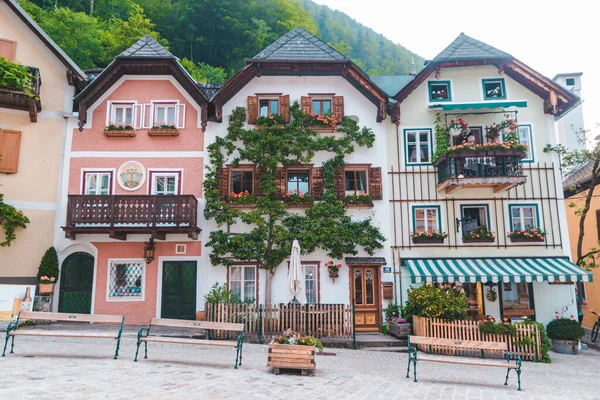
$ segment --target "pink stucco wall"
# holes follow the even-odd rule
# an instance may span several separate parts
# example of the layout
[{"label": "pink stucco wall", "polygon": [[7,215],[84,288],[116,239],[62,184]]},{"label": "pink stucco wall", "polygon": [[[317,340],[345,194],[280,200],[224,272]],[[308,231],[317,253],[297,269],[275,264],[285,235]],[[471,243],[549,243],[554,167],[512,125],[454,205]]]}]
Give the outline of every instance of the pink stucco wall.
[{"label": "pink stucco wall", "polygon": [[[204,147],[204,134],[198,126],[198,112],[185,98],[182,94],[170,81],[160,80],[127,80],[122,83],[113,93],[95,109],[88,111],[88,122],[93,115],[91,129],[86,129],[82,132],[74,130],[72,145],[72,151],[202,151]],[[180,134],[176,137],[151,137],[147,135],[148,129],[138,129],[135,137],[128,138],[104,136],[103,132],[106,125],[107,102],[118,100],[137,101],[138,104],[150,104],[152,100],[177,100],[186,106],[185,128],[179,130]]]},{"label": "pink stucco wall", "polygon": [[[81,194],[82,190],[82,169],[114,169],[115,189],[113,194],[120,195],[138,195],[149,194],[148,177],[148,173],[149,169],[155,170],[168,169],[183,169],[183,182],[181,194],[192,194],[199,198],[202,197],[203,167],[203,158],[91,158],[72,158],[70,166],[68,194]],[[142,187],[134,191],[127,191],[121,188],[116,180],[119,167],[124,163],[129,161],[134,161],[138,162],[145,168],[146,180]]]},{"label": "pink stucco wall", "polygon": [[[157,317],[157,290],[159,257],[175,256],[175,246],[177,242],[162,242],[156,241],[156,258],[152,263],[146,265],[145,277],[144,300],[127,301],[123,300],[113,301],[107,300],[107,282],[109,271],[109,259],[140,259],[144,253],[144,242],[125,242],[121,243],[107,242],[94,242],[93,244],[98,250],[98,255],[96,277],[96,287],[94,312],[98,314],[124,315],[126,325],[147,325],[152,317]],[[187,257],[197,257],[201,255],[202,242],[184,242],[187,246]]]}]

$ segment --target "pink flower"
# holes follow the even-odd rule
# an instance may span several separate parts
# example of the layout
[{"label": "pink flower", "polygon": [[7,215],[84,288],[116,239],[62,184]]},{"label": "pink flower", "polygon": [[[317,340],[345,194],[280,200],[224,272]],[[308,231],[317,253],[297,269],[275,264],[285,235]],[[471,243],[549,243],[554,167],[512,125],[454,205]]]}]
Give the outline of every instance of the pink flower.
[{"label": "pink flower", "polygon": [[56,279],[55,277],[51,277],[50,279],[53,283]]}]

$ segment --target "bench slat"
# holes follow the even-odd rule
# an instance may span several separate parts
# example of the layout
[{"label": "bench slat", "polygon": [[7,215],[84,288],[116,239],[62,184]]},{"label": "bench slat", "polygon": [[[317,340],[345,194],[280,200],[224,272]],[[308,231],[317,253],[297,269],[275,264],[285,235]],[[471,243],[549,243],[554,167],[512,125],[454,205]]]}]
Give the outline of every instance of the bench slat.
[{"label": "bench slat", "polygon": [[507,351],[508,347],[507,343],[497,342],[491,342],[467,340],[437,338],[421,336],[413,336],[409,336],[409,341],[411,345],[415,344],[430,345],[445,346],[459,348],[464,348],[486,350],[498,350]]},{"label": "bench slat", "polygon": [[172,327],[185,328],[208,329],[215,329],[229,331],[243,331],[245,326],[244,324],[240,323],[234,323],[214,322],[204,321],[182,320],[174,319],[156,318],[152,318],[150,325],[153,326],[159,326]]},{"label": "bench slat", "polygon": [[229,347],[237,347],[237,342],[217,341],[198,339],[180,338],[168,337],[163,337],[149,336],[138,339],[142,342],[153,342],[168,343],[179,344],[202,345],[214,346]]},{"label": "bench slat", "polygon": [[22,312],[18,315],[20,320],[49,320],[64,321],[87,322],[110,323],[115,323],[122,324],[123,316],[114,315],[92,314],[61,313],[45,312]]},{"label": "bench slat", "polygon": [[108,338],[117,339],[119,334],[107,334],[99,332],[87,332],[71,331],[73,332],[65,331],[47,331],[31,330],[27,329],[25,330],[21,330],[13,331],[9,332],[9,336],[36,336],[59,337],[68,337],[73,338],[77,337],[94,338]]},{"label": "bench slat", "polygon": [[440,356],[424,355],[420,354],[417,358],[417,362],[434,362],[452,364],[495,367],[515,369],[519,367],[515,364],[510,364],[504,360],[496,359],[498,360],[488,359],[481,359],[458,357],[446,357]]}]

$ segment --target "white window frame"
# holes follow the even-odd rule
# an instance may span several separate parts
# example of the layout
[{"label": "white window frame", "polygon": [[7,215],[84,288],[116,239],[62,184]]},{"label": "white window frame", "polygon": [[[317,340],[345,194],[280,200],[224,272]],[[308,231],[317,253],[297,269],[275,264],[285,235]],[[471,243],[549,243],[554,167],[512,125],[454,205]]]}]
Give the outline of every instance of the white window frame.
[{"label": "white window frame", "polygon": [[174,100],[168,99],[166,100],[153,100],[148,104],[141,104],[142,115],[141,118],[141,128],[148,129],[152,128],[155,122],[161,123],[163,121],[156,121],[157,107],[164,106],[175,106],[174,122],[177,129],[185,129],[186,108],[186,104],[181,103],[179,100]]},{"label": "white window frame", "polygon": [[[441,212],[441,207],[438,205],[413,205],[411,211],[412,209],[413,231],[416,232],[428,232],[429,227],[428,224],[427,214],[427,210],[436,210],[436,221],[437,227],[432,227],[432,231],[437,231],[442,232],[442,228],[441,223],[442,219]],[[419,210],[425,210],[425,217],[424,221],[425,231],[417,231],[417,218],[416,211]]]},{"label": "white window frame", "polygon": [[[538,212],[539,212],[538,205],[536,204],[508,204],[510,222],[510,230],[514,232],[516,230],[514,222],[515,218],[519,219],[519,223],[521,224],[521,228],[518,230],[526,230],[525,217],[523,211],[524,208],[532,208],[532,216],[534,220],[534,225],[530,227],[533,229],[540,228],[540,224]],[[520,209],[519,217],[514,217],[513,213],[515,209]]]},{"label": "white window frame", "polygon": [[[522,162],[534,162],[535,157],[534,156],[534,151],[532,129],[532,124],[519,124],[517,130],[518,139],[520,144],[525,144],[528,146],[527,154],[525,158],[520,161]],[[523,137],[526,137],[526,142],[524,143],[522,140]]]},{"label": "white window frame", "polygon": [[[146,281],[146,273],[147,267],[146,263],[144,259],[129,259],[109,258],[107,265],[106,299],[107,302],[134,302],[145,301]],[[110,292],[110,286],[114,276],[111,275],[112,267],[113,263],[119,264],[120,263],[138,263],[142,264],[142,268],[141,287],[140,296],[112,296]]]},{"label": "white window frame", "polygon": [[106,126],[108,126],[111,120],[115,126],[119,123],[115,120],[116,112],[117,108],[126,108],[131,107],[132,111],[132,120],[131,125],[134,129],[139,127],[138,118],[140,110],[137,101],[133,100],[111,100],[107,102],[106,122]]},{"label": "white window frame", "polygon": [[86,192],[86,188],[87,180],[89,175],[100,174],[109,174],[109,191],[108,195],[113,195],[115,192],[115,186],[116,182],[115,181],[116,173],[115,169],[101,169],[85,168],[81,170],[80,194],[85,195],[91,195]]},{"label": "white window frame", "polygon": [[[258,299],[258,269],[256,265],[234,265],[229,267],[228,288],[233,294],[232,285],[233,282],[240,282],[240,299],[242,302],[246,302],[245,284],[246,280],[245,277],[245,269],[249,268],[254,270],[254,293],[252,298],[255,303]],[[240,280],[232,280],[233,272],[233,268],[240,268]]]},{"label": "white window frame", "polygon": [[175,177],[175,183],[176,193],[167,195],[181,195],[181,190],[183,187],[183,170],[179,169],[175,170],[154,170],[150,169],[148,175],[152,177],[148,181],[149,186],[148,191],[149,195],[157,195],[156,184],[156,177]]},{"label": "white window frame", "polygon": [[[428,128],[419,128],[415,129],[404,129],[403,134],[404,132],[403,138],[404,142],[405,160],[407,166],[416,165],[414,166],[423,165],[430,165],[433,163],[431,161],[433,153],[433,142],[432,129]],[[415,161],[411,161],[411,155],[408,150],[409,144],[414,143],[416,149],[421,150],[421,140],[420,138],[422,133],[426,133],[428,138],[427,143],[427,149],[428,161],[422,160],[420,151],[416,153],[417,157]],[[408,138],[409,134],[415,134],[415,142],[409,142]]]},{"label": "white window frame", "polygon": [[[307,303],[312,304],[318,304],[319,300],[319,263],[303,263],[302,265],[305,277],[305,284],[304,282],[305,290],[305,294]],[[307,267],[314,268],[314,279],[312,279],[314,282],[314,290],[315,302],[310,302],[309,299],[308,286],[306,282],[309,280],[306,278],[308,274],[306,269]]]},{"label": "white window frame", "polygon": [[[258,117],[264,116],[261,113],[261,109],[260,102],[263,101],[269,101],[268,107],[268,111],[270,111],[270,101],[274,101],[273,100],[277,101],[277,108],[278,112],[275,114],[280,115],[281,115],[281,109],[280,98],[275,96],[271,97],[268,96],[264,97],[259,97],[258,100]],[[267,117],[272,114],[267,114],[266,117]]]}]

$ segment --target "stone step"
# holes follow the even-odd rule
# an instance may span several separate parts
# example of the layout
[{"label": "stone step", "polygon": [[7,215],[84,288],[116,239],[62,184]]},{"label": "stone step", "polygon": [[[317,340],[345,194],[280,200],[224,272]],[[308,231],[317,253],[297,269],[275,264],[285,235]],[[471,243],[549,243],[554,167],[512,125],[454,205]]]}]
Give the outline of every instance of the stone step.
[{"label": "stone step", "polygon": [[388,341],[381,340],[373,341],[363,340],[357,341],[357,347],[362,349],[367,348],[384,348],[407,347],[408,342],[405,340],[386,340]]},{"label": "stone step", "polygon": [[364,351],[379,352],[386,352],[403,353],[407,353],[407,347],[366,347],[360,349]]}]

